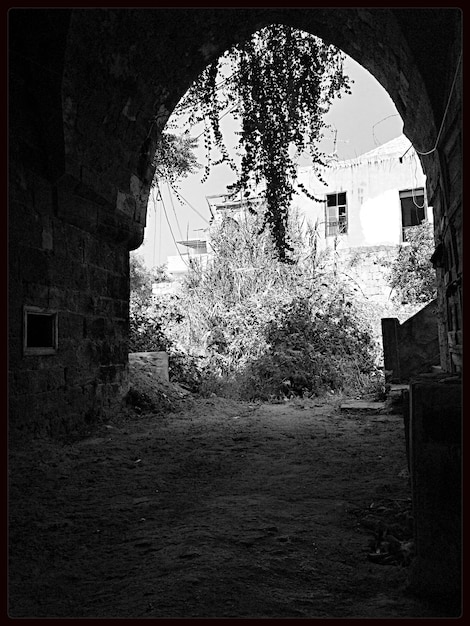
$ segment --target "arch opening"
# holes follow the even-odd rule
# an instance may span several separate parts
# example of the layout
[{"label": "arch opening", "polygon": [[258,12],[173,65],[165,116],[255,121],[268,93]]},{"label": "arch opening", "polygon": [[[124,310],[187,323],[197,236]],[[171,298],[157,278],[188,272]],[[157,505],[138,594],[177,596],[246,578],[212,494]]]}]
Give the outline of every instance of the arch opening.
[{"label": "arch opening", "polygon": [[[435,381],[416,387],[413,416],[422,429],[414,434],[423,441],[432,440],[443,454],[437,459],[424,443],[417,451],[420,465],[433,469],[431,481],[445,493],[458,493],[448,465],[458,478],[459,438],[442,416],[449,412],[450,384],[457,389],[462,355],[462,271],[461,24],[459,9],[260,9],[65,10],[57,12],[46,9],[11,11],[10,104],[9,324],[10,412],[11,434],[21,441],[32,433],[59,436],[86,431],[89,425],[119,409],[127,389],[127,349],[129,282],[128,252],[142,242],[156,142],[176,103],[202,69],[228,47],[271,22],[283,23],[310,32],[342,49],[374,75],[391,96],[404,122],[404,131],[419,154],[426,178],[427,203],[433,207],[436,248],[432,257],[438,273],[438,308],[441,367],[450,381],[440,385]],[[429,554],[450,555],[449,567],[422,553],[414,577],[431,590],[458,594],[458,571],[457,504],[447,519],[431,505],[417,509],[422,540],[434,535],[428,524],[434,519],[448,528],[453,543],[436,552],[431,544]],[[49,348],[47,355],[24,350],[24,313],[30,307],[51,314],[46,331],[55,337],[38,348]],[[330,207],[335,228],[344,228],[344,204],[341,189],[333,189]],[[427,478],[421,493],[428,503],[437,501]],[[458,424],[457,402],[453,398],[452,414]]]},{"label": "arch opening", "polygon": [[[224,10],[176,11],[186,26],[180,33],[174,26],[175,11],[104,10],[93,12],[78,10],[64,12],[62,21],[49,35],[31,39],[28,46],[18,32],[29,32],[34,12],[22,12],[13,44],[18,78],[27,66],[31,76],[38,65],[57,77],[61,58],[63,66],[60,101],[64,128],[63,156],[49,145],[53,161],[63,164],[46,180],[41,159],[27,159],[28,146],[35,145],[44,152],[43,140],[31,130],[45,119],[44,105],[30,109],[29,117],[12,115],[11,128],[23,148],[11,154],[15,164],[14,181],[23,214],[38,232],[34,248],[38,266],[53,278],[26,278],[32,295],[14,294],[20,305],[52,307],[67,316],[85,317],[85,330],[78,332],[79,323],[73,322],[75,340],[89,339],[87,328],[107,327],[106,312],[113,309],[114,319],[125,328],[126,279],[121,273],[126,266],[126,250],[138,248],[143,237],[156,141],[181,96],[203,68],[233,44],[270,23],[281,23],[302,29],[338,46],[372,73],[387,90],[404,122],[406,134],[419,149],[433,146],[439,125],[444,149],[420,156],[427,179],[426,190],[428,204],[433,207],[437,246],[434,261],[438,269],[441,364],[445,371],[458,370],[461,350],[461,248],[459,120],[461,86],[459,62],[459,11],[343,10],[256,10],[233,13]],[[63,288],[52,301],[49,284],[55,284],[69,252],[56,243],[70,228],[76,281],[77,304],[71,312]],[[426,41],[411,38],[410,24],[419,19],[428,32],[438,32],[442,55]],[[44,183],[44,202],[30,202],[23,191],[34,185],[37,175]],[[15,89],[20,83],[12,73],[12,111],[22,111],[25,93]],[[126,378],[119,360],[125,356],[125,331],[114,350],[119,372]],[[442,59],[432,79],[423,58]],[[103,352],[90,345],[88,352],[99,358],[92,369],[101,372]],[[59,99],[50,98],[48,116],[52,119]],[[106,251],[107,262],[97,261],[99,247]],[[80,294],[102,305],[84,305]],[[58,57],[48,54],[60,46],[66,51]],[[51,84],[50,94],[59,95],[57,81]],[[100,289],[89,290],[91,275]],[[30,102],[39,102],[42,97],[40,90]],[[21,268],[21,252],[13,265]],[[162,33],[156,43],[154,33]]]},{"label": "arch opening", "polygon": [[[299,191],[290,205],[298,210],[304,223],[304,236],[314,233],[316,251],[324,249],[336,258],[335,264],[336,272],[349,279],[354,290],[375,305],[379,304],[373,323],[375,340],[381,348],[381,317],[398,317],[402,321],[410,317],[426,304],[424,300],[404,308],[397,314],[397,307],[388,306],[392,289],[387,280],[388,269],[405,237],[406,228],[432,221],[432,209],[425,200],[425,178],[418,158],[406,137],[398,137],[389,145],[370,150],[366,156],[355,153],[355,158],[338,160],[335,154],[329,154],[330,161],[325,171],[329,171],[328,185],[320,183],[311,168],[300,166],[304,187],[322,200],[317,204]],[[169,260],[169,272],[172,277],[182,277],[195,263],[198,268],[212,257],[209,243],[203,233],[209,230],[207,224],[208,220],[220,225],[222,219],[235,216],[241,209],[240,198],[230,199],[220,182],[218,186],[210,188],[211,193],[218,192],[219,198],[214,200],[210,194],[200,195],[200,204],[194,203],[195,191],[181,193],[179,205],[177,199],[165,194],[165,199],[160,195],[160,202],[152,204],[155,211],[152,232],[156,226],[158,213],[160,227],[167,223],[171,226],[165,235],[172,240],[177,252]],[[207,217],[193,236],[189,237],[189,224],[183,233],[175,212],[175,204],[179,210],[185,205],[195,212],[194,204],[203,212],[206,199],[209,205],[206,209]],[[439,366],[439,350],[437,344],[437,328],[433,328],[435,339],[427,358],[433,360],[432,365]],[[348,195],[342,206],[329,206],[331,198]],[[401,119],[395,108],[388,108],[386,119],[372,118],[380,123],[393,116]],[[153,248],[146,257],[155,260],[155,247],[158,239],[154,236]],[[202,344],[194,348],[198,354],[205,352]],[[210,329],[204,328],[201,336],[210,335]],[[192,136],[200,135],[200,127],[195,128]],[[338,226],[338,211],[343,212],[339,219],[344,221]],[[178,246],[174,235],[179,232]],[[215,174],[214,179],[220,179],[220,174]],[[186,197],[191,197],[192,202],[186,202]],[[195,173],[194,179],[203,176]],[[160,284],[158,291],[166,288]]]}]

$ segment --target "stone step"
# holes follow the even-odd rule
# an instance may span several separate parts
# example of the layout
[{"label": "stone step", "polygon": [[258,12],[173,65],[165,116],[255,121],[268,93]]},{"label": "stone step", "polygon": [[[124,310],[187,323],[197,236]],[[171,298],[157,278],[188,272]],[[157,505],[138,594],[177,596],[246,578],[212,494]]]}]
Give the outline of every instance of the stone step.
[{"label": "stone step", "polygon": [[349,411],[363,411],[378,412],[384,410],[386,407],[385,402],[370,401],[356,400],[350,400],[340,405],[340,410]]}]

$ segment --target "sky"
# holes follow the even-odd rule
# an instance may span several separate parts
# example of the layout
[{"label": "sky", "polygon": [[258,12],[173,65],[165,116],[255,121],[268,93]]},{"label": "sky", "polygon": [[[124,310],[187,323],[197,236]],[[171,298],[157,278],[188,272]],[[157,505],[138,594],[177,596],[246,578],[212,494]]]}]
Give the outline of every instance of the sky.
[{"label": "sky", "polygon": [[[156,201],[156,191],[151,192],[147,213],[147,223],[143,245],[135,252],[141,256],[148,268],[167,263],[167,257],[187,252],[187,247],[175,243],[181,240],[203,238],[202,230],[208,226],[210,212],[206,196],[224,194],[227,186],[235,181],[234,173],[224,164],[213,167],[207,180],[202,184],[204,169],[181,180],[178,185],[181,197],[186,201],[181,203],[165,184],[161,190],[163,201]],[[354,82],[351,86],[352,94],[335,100],[325,118],[325,122],[333,127],[330,131],[326,131],[322,146],[326,153],[334,153],[334,128],[336,128],[336,148],[339,159],[350,159],[370,151],[402,134],[403,123],[390,96],[372,75],[350,57],[346,57],[345,72]],[[235,123],[228,116],[220,123],[229,148],[236,144]],[[201,140],[196,155],[199,163],[205,164],[205,155]],[[192,128],[192,136],[198,136],[202,130],[202,125]]]}]

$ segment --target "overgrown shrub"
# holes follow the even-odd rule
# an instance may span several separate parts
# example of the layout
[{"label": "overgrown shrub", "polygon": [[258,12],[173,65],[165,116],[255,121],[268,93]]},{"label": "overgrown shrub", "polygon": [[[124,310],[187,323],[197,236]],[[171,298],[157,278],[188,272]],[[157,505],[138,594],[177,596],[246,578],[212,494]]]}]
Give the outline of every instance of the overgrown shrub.
[{"label": "overgrown shrub", "polygon": [[166,350],[169,354],[170,378],[194,391],[247,400],[319,395],[331,390],[359,395],[382,389],[383,376],[378,366],[380,347],[372,322],[375,311],[368,301],[357,295],[347,281],[338,277],[333,264],[328,263],[328,252],[320,252],[315,246],[315,232],[310,232],[310,239],[299,237],[299,221],[292,217],[291,239],[295,253],[294,262],[289,264],[279,262],[273,253],[273,245],[268,233],[259,234],[259,216],[246,214],[213,227],[211,240],[214,256],[205,268],[194,263],[179,294],[161,296],[148,304],[131,307],[131,326],[135,350]]},{"label": "overgrown shrub", "polygon": [[156,309],[150,305],[146,306],[131,306],[130,315],[130,327],[129,352],[156,351],[167,351],[171,343],[165,333],[164,327],[164,321],[160,318]]},{"label": "overgrown shrub", "polygon": [[395,290],[394,299],[403,304],[424,304],[434,299],[437,293],[436,280],[436,273],[430,261],[434,248],[433,226],[426,221],[420,225],[408,228],[406,232],[407,242],[400,249],[396,259],[391,266],[389,285]]},{"label": "overgrown shrub", "polygon": [[267,350],[262,356],[249,363],[242,375],[244,381],[243,394],[250,398],[268,399],[272,397],[287,396],[319,395],[329,390],[362,391],[366,377],[377,374],[374,357],[376,351],[369,328],[361,326],[361,321],[352,303],[343,298],[323,299],[322,308],[318,308],[318,303],[306,298],[296,298],[280,310],[278,317],[267,325],[266,332]]},{"label": "overgrown shrub", "polygon": [[165,277],[165,273],[162,268],[152,271],[146,268],[141,259],[131,255],[131,272],[130,319],[129,352],[166,351],[169,357],[169,374],[172,381],[182,384],[192,391],[197,391],[200,383],[200,376],[198,360],[179,347],[176,339],[178,332],[174,330],[184,320],[178,296],[170,293],[156,297],[152,296],[152,283],[161,281]]},{"label": "overgrown shrub", "polygon": [[215,227],[212,232],[213,259],[204,270],[197,268],[189,273],[181,298],[185,316],[178,329],[180,342],[185,349],[201,356],[201,392],[250,399],[322,393],[327,390],[345,390],[356,393],[367,390],[381,378],[377,363],[379,347],[372,331],[367,303],[358,300],[346,283],[341,281],[323,262],[322,254],[312,245],[303,245],[297,222],[292,225],[295,259],[291,264],[281,263],[275,258],[269,237],[264,233],[260,236],[258,217],[244,214]]}]

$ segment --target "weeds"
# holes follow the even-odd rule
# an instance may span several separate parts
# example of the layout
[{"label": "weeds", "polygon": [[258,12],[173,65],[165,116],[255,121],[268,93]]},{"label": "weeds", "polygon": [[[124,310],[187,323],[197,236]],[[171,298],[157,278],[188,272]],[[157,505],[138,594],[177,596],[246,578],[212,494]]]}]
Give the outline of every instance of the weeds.
[{"label": "weeds", "polygon": [[214,254],[204,269],[193,265],[178,296],[162,296],[154,302],[152,315],[141,309],[132,321],[133,342],[141,349],[166,349],[170,354],[170,378],[203,395],[215,394],[235,399],[271,401],[284,398],[315,397],[330,392],[354,395],[378,395],[383,388],[383,376],[379,367],[380,338],[374,330],[374,310],[335,269],[329,261],[328,253],[317,250],[314,229],[302,244],[298,217],[291,218],[295,256],[292,264],[277,261],[268,232],[260,233],[259,216],[243,213],[213,226],[210,241]]}]

